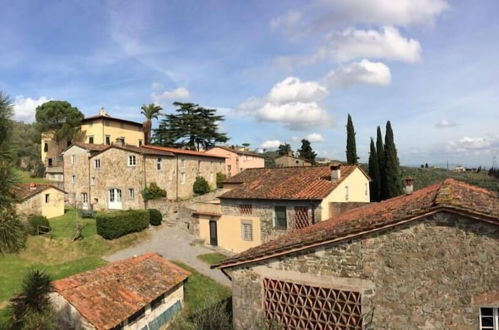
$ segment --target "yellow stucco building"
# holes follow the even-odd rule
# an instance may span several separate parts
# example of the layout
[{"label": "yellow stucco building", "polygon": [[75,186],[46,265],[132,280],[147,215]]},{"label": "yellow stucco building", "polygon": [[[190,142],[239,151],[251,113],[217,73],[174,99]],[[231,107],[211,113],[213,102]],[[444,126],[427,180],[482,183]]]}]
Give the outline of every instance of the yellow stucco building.
[{"label": "yellow stucco building", "polygon": [[16,212],[25,216],[36,215],[42,215],[48,218],[58,217],[64,215],[64,203],[65,191],[48,184],[39,184],[31,183],[21,185],[15,188],[14,192],[16,200]]},{"label": "yellow stucco building", "polygon": [[259,245],[288,232],[305,227],[333,217],[347,208],[355,207],[370,201],[369,183],[370,179],[360,166],[333,164],[326,166],[248,169],[239,174],[228,179],[223,188],[227,190],[217,200],[197,204],[196,211],[200,238],[207,244],[220,247],[233,252],[240,252]]}]

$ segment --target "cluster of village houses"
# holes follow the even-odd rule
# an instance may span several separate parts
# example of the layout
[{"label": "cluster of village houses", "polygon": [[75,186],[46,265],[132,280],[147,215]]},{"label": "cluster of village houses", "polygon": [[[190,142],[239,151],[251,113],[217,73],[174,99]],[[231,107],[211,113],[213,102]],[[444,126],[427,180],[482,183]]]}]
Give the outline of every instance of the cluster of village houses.
[{"label": "cluster of village houses", "polygon": [[[218,172],[228,176],[215,199],[194,204],[191,221],[198,235],[206,244],[224,249],[233,256],[215,266],[232,280],[233,322],[235,329],[256,329],[276,321],[290,329],[365,329],[370,328],[499,329],[499,199],[497,193],[450,179],[416,191],[412,191],[412,182],[408,180],[404,195],[377,203],[370,203],[369,177],[360,166],[336,163],[312,166],[303,160],[288,154],[276,160],[276,167],[265,169],[262,155],[242,149],[219,146],[203,152],[143,145],[142,124],[112,117],[102,110],[99,115],[83,120],[80,140],[54,142],[48,133],[42,139],[42,158],[47,167],[47,176],[54,185],[29,185],[19,190],[18,210],[25,213],[37,212],[50,217],[64,214],[64,203],[96,210],[111,210],[148,208],[140,192],[152,182],[167,192],[166,203],[192,198],[195,178],[202,175],[214,189]],[[114,263],[55,282],[54,298],[67,326],[73,328],[115,329],[158,329],[183,307],[183,284],[190,274],[153,253]]]}]

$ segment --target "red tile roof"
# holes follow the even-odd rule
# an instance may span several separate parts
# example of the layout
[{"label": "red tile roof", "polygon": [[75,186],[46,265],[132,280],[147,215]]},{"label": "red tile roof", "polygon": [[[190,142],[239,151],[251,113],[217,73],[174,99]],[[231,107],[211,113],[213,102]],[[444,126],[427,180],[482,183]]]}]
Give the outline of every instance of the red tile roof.
[{"label": "red tile roof", "polygon": [[241,183],[241,185],[225,193],[218,198],[223,199],[270,199],[293,200],[320,200],[326,197],[347,177],[357,168],[363,171],[359,167],[352,165],[342,165],[340,179],[335,182],[331,182],[331,170],[329,166],[295,167],[269,168],[259,168],[247,169],[240,173],[226,180],[225,183]]},{"label": "red tile roof", "polygon": [[53,188],[60,191],[65,195],[66,192],[59,188],[50,184],[41,184],[29,183],[25,183],[17,186],[13,188],[12,192],[14,197],[17,201],[23,201],[29,198],[50,188]]},{"label": "red tile roof", "polygon": [[168,156],[173,157],[174,155],[173,153],[166,151],[158,150],[154,150],[147,148],[143,146],[139,147],[135,146],[127,145],[122,146],[118,144],[113,144],[111,145],[98,145],[101,146],[105,146],[99,152],[92,155],[91,157],[94,157],[110,149],[116,148],[122,150],[140,154],[158,156]]},{"label": "red tile roof", "polygon": [[358,236],[370,232],[405,223],[439,211],[453,212],[499,225],[499,194],[494,192],[452,179],[447,179],[441,182],[416,191],[409,195],[405,195],[346,211],[333,218],[302,229],[291,232],[274,240],[250,249],[225,260],[215,267],[223,268],[254,261],[267,259],[278,255],[282,255]]},{"label": "red tile roof", "polygon": [[82,123],[86,123],[91,121],[100,120],[108,120],[118,122],[126,123],[131,125],[138,126],[142,127],[144,125],[141,123],[132,121],[119,118],[111,117],[107,115],[97,115],[93,116],[85,117],[82,121]]},{"label": "red tile roof", "polygon": [[229,152],[235,153],[241,155],[251,156],[252,157],[265,158],[264,156],[257,153],[248,151],[244,151],[233,148],[222,146],[216,146],[212,148],[207,151],[217,148],[219,148],[225,150]]},{"label": "red tile roof", "polygon": [[[109,145],[99,144],[91,144],[79,142],[75,142],[71,144],[74,145],[90,151],[101,151],[107,148],[108,146]],[[72,147],[71,146],[66,149],[67,150]]]},{"label": "red tile roof", "polygon": [[140,256],[110,263],[100,268],[71,276],[54,282],[55,289],[61,295],[73,306],[78,310],[80,314],[98,329],[109,329],[118,325],[155,299],[184,281],[191,273],[153,253]]},{"label": "red tile roof", "polygon": [[227,157],[208,154],[204,152],[174,148],[156,146],[154,145],[145,145],[144,148],[146,148],[154,150],[167,151],[176,154],[188,155],[213,158],[225,159]]}]

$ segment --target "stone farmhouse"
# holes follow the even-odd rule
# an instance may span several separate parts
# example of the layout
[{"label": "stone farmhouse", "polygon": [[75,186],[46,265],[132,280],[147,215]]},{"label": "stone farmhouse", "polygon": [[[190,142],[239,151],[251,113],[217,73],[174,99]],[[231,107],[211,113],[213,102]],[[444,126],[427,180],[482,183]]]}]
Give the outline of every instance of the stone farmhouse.
[{"label": "stone farmhouse", "polygon": [[43,184],[29,183],[27,184],[22,184],[14,188],[13,192],[16,202],[16,213],[27,216],[36,215],[42,215],[48,218],[58,217],[64,215],[64,202],[65,192],[62,190],[50,184]]},{"label": "stone farmhouse", "polygon": [[109,116],[103,108],[101,108],[98,115],[84,118],[81,124],[80,131],[72,140],[56,141],[53,138],[53,134],[49,132],[43,133],[41,139],[41,162],[45,165],[48,179],[56,182],[63,181],[62,176],[63,172],[62,165],[63,160],[61,156],[61,152],[71,145],[72,142],[76,142],[92,144],[101,144],[110,145],[117,142],[134,146],[141,146],[143,143],[144,136],[142,123],[139,123]]},{"label": "stone farmhouse", "polygon": [[51,294],[59,329],[159,329],[163,327],[183,308],[184,292],[184,282],[191,276],[189,272],[164,259],[156,254],[151,253],[132,258],[110,263],[100,268],[71,276],[54,282],[55,292]]},{"label": "stone farmhouse", "polygon": [[300,229],[329,218],[340,208],[366,203],[370,202],[369,178],[359,166],[334,164],[327,166],[272,168],[248,169],[228,179],[224,184],[225,192],[214,201],[197,204],[196,213],[200,238],[212,246],[219,246],[229,251],[238,252],[257,246],[286,233]]},{"label": "stone farmhouse", "polygon": [[295,166],[296,167],[305,166],[309,166],[313,165],[309,162],[301,158],[295,157],[291,154],[289,155],[282,155],[276,158],[275,159],[275,166],[278,167],[291,167]]},{"label": "stone farmhouse", "polygon": [[251,168],[261,168],[265,167],[265,162],[263,156],[256,153],[241,149],[242,148],[231,148],[223,146],[216,146],[205,152],[208,154],[222,156],[226,158],[225,171],[226,175],[229,177],[236,175],[246,169]]},{"label": "stone farmhouse", "polygon": [[116,209],[130,209],[145,208],[146,204],[141,194],[142,189],[154,183],[166,191],[168,199],[176,200],[190,198],[193,194],[193,185],[196,177],[201,176],[207,180],[211,187],[216,187],[216,173],[223,172],[225,158],[194,151],[180,149],[159,147],[154,146],[106,145],[76,143],[63,152],[64,162],[64,186],[68,194],[69,203],[86,208],[92,207],[97,210]]},{"label": "stone farmhouse", "polygon": [[260,324],[280,323],[288,329],[464,329],[498,329],[499,291],[499,197],[497,193],[451,179],[441,182],[399,197],[345,211],[329,220],[300,229],[234,256],[215,266],[231,278],[233,291],[233,317],[235,329],[258,329]]}]

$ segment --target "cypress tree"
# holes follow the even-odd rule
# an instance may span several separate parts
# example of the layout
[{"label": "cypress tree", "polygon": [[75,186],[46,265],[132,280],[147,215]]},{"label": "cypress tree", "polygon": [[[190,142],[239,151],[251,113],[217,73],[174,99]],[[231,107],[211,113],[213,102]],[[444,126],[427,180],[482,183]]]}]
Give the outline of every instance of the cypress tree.
[{"label": "cypress tree", "polygon": [[357,164],[358,162],[358,157],[356,152],[356,148],[355,133],[353,124],[350,113],[349,115],[348,113],[347,128],[347,136],[346,153],[347,163],[350,164]]},{"label": "cypress tree", "polygon": [[386,187],[386,196],[383,198],[391,198],[402,194],[402,187],[400,175],[400,169],[399,160],[397,155],[397,151],[395,146],[393,133],[390,121],[388,121],[386,125],[385,140],[385,158],[384,179]]},{"label": "cypress tree", "polygon": [[371,201],[381,201],[381,178],[379,164],[378,157],[376,149],[373,138],[371,138],[370,149],[368,168],[369,172],[369,176],[371,177],[370,188],[370,197]]},{"label": "cypress tree", "polygon": [[386,187],[384,179],[385,167],[385,155],[382,135],[380,125],[379,127],[378,125],[377,130],[376,150],[377,154],[378,164],[380,176],[379,187],[379,193],[378,197],[380,201],[381,200],[386,199],[387,192],[386,191]]}]

